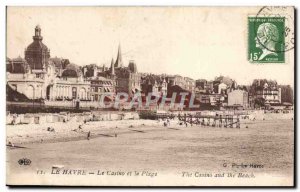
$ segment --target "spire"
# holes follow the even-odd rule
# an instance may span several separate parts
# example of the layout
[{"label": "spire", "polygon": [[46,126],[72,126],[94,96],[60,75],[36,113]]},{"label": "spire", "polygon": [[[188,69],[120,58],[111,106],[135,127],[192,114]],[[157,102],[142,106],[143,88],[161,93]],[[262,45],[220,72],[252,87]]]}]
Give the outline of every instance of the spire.
[{"label": "spire", "polygon": [[116,61],[114,65],[116,67],[123,67],[123,61],[122,60],[121,47],[119,43],[118,52],[118,53]]},{"label": "spire", "polygon": [[105,69],[105,64],[103,64],[102,70],[104,73]]},{"label": "spire", "polygon": [[111,71],[111,75],[115,75],[114,64],[114,59],[112,58],[110,70]]}]

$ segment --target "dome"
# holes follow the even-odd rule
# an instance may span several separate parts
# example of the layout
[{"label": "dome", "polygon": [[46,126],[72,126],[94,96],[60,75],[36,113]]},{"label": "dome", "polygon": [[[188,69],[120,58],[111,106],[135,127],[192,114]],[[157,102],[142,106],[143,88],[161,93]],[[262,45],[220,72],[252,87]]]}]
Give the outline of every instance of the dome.
[{"label": "dome", "polygon": [[25,53],[25,58],[31,68],[37,70],[43,70],[45,69],[47,64],[50,57],[50,51],[46,45],[42,43],[43,38],[41,35],[41,31],[40,27],[37,26],[35,29],[35,36],[34,34],[33,39],[34,41],[26,48]]},{"label": "dome", "polygon": [[17,62],[21,62],[25,63],[27,61],[25,59],[19,56],[20,57],[14,58],[10,61]]},{"label": "dome", "polygon": [[44,51],[48,51],[48,47],[44,44],[43,45],[42,41],[33,41],[27,48],[26,50],[29,51],[35,51],[39,50],[40,52],[40,50]]},{"label": "dome", "polygon": [[35,40],[27,47],[27,51],[38,51],[42,50],[43,51],[48,51],[48,47],[46,45],[42,43],[43,37],[41,35],[41,29],[39,25],[37,25],[35,29],[35,36],[33,36],[33,40]]},{"label": "dome", "polygon": [[80,70],[78,65],[74,64],[75,63],[71,63],[67,65],[65,69],[79,70]]},{"label": "dome", "polygon": [[63,71],[62,76],[63,77],[77,77],[75,78],[79,77],[79,75],[77,71],[75,70],[67,69]]}]

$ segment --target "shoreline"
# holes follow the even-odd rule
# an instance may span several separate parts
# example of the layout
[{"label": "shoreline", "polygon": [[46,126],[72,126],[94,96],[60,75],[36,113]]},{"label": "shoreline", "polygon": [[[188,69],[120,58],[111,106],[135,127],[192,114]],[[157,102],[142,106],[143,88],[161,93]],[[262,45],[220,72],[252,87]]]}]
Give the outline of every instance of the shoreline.
[{"label": "shoreline", "polygon": [[[162,131],[168,129],[172,130],[183,129],[194,127],[199,127],[199,129],[236,129],[238,128],[223,128],[199,125],[188,126],[180,125],[178,120],[170,120],[170,125],[166,127],[162,124],[165,121],[137,119],[139,120],[125,120],[103,121],[92,121],[85,123],[82,121],[74,121],[50,123],[38,124],[29,124],[7,125],[6,128],[6,139],[7,147],[12,149],[26,144],[49,143],[65,142],[74,141],[87,140],[87,136],[88,132],[92,133],[90,139],[101,137],[117,137],[121,135],[128,134]],[[245,119],[241,119],[241,129],[250,129],[254,125],[264,123],[271,123],[285,119],[293,120],[293,114],[284,115],[280,114],[265,114],[263,116],[254,120]],[[49,127],[54,131],[48,131]]]},{"label": "shoreline", "polygon": [[[229,165],[242,163],[247,164],[255,164],[264,165],[263,169],[246,169],[249,171],[257,173],[266,173],[274,175],[292,175],[293,159],[292,161],[294,145],[292,138],[294,137],[294,121],[287,119],[279,119],[275,120],[269,119],[266,120],[244,121],[240,129],[236,128],[224,128],[205,126],[175,126],[175,121],[168,127],[163,127],[163,121],[158,122],[151,120],[128,120],[105,122],[96,122],[88,127],[83,127],[84,130],[92,130],[92,136],[89,141],[84,137],[79,136],[68,131],[57,133],[61,137],[53,138],[53,134],[43,130],[39,136],[46,137],[50,139],[43,142],[38,142],[28,143],[29,139],[23,138],[28,142],[18,145],[26,148],[8,148],[8,162],[10,167],[11,173],[19,174],[21,170],[24,172],[24,167],[15,165],[20,158],[29,158],[32,162],[26,173],[35,173],[36,169],[44,169],[48,170],[57,165],[61,165],[66,169],[107,170],[111,171],[126,170],[156,170],[161,173],[165,172],[169,173],[174,170],[191,171],[203,171],[207,170],[214,171],[238,171],[238,168],[223,168],[224,163]],[[118,136],[113,138],[113,127],[118,124]],[[129,127],[134,122],[136,122],[135,126]],[[64,141],[57,141],[60,139]]]}]

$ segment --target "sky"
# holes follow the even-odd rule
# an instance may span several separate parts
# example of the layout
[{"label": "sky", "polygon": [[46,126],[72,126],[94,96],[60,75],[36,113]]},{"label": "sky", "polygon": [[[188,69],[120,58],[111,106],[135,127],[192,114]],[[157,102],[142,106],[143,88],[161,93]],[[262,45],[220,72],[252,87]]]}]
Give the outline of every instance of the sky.
[{"label": "sky", "polygon": [[294,85],[294,49],[286,53],[286,62],[282,64],[252,64],[247,60],[248,34],[247,17],[255,14],[259,11],[259,7],[244,8],[238,7],[157,7],[7,7],[7,57],[12,58],[20,56],[24,58],[24,50],[32,41],[35,26],[39,24],[42,30],[43,42],[50,50],[51,57],[61,57],[69,59],[71,62],[82,66],[93,63],[109,66],[112,58],[116,59],[119,43],[121,46],[123,62],[127,67],[129,60],[135,60],[139,72],[145,72],[159,74],[177,74],[195,79],[206,79],[211,80],[220,75],[229,76],[240,84],[248,85],[256,78],[263,78],[275,80],[280,84]]}]

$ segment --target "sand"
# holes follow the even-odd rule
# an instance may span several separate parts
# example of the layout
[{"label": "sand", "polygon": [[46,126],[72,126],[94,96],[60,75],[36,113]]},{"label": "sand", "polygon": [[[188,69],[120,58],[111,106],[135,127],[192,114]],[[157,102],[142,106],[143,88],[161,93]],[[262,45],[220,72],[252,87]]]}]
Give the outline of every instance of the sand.
[{"label": "sand", "polygon": [[[40,126],[36,125],[16,126],[7,128],[7,139],[24,148],[7,147],[7,165],[11,175],[27,172],[32,173],[41,168],[49,170],[55,165],[60,165],[67,169],[79,169],[113,171],[144,170],[161,173],[170,173],[179,174],[183,171],[197,171],[206,172],[217,171],[240,170],[234,167],[223,167],[224,163],[230,166],[234,163],[254,164],[263,165],[263,169],[250,169],[254,173],[271,175],[277,178],[293,178],[294,154],[294,121],[290,119],[277,119],[272,118],[263,120],[243,120],[241,128],[218,128],[199,126],[179,126],[176,121],[172,121],[169,127],[164,127],[162,122],[151,120],[130,120],[89,122],[83,126],[83,133],[78,133],[70,130],[78,127],[79,123],[62,123],[50,125],[56,129],[54,133],[46,131],[47,125]],[[27,167],[18,166],[17,161],[21,158],[29,158],[33,163]],[[90,130],[92,134],[90,140],[86,140],[86,134]],[[31,133],[29,137],[25,136]]]}]

